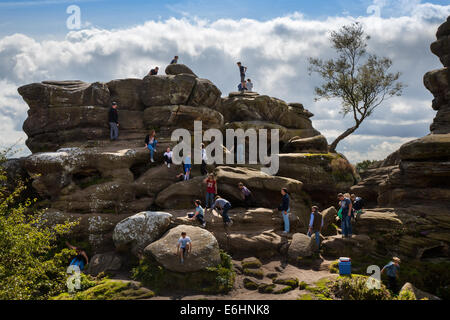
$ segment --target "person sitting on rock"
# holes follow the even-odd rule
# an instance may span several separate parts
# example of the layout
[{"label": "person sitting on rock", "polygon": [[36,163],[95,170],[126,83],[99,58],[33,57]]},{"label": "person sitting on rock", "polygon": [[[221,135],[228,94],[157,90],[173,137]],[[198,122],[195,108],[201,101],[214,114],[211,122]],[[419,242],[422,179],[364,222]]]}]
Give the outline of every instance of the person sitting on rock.
[{"label": "person sitting on rock", "polygon": [[77,256],[71,261],[70,266],[77,266],[81,272],[88,263],[89,263],[89,259],[85,251],[80,248],[74,246],[66,242],[66,245],[71,249],[75,250],[77,254]]},{"label": "person sitting on rock", "polygon": [[192,243],[190,237],[187,236],[186,232],[182,232],[177,244],[177,251],[176,255],[180,257],[180,261],[182,265],[184,261],[184,260],[191,251],[192,249]]},{"label": "person sitting on rock", "polygon": [[117,104],[116,102],[112,102],[111,109],[110,107],[109,114],[110,136],[111,141],[114,141],[118,139],[119,131],[118,113],[117,108]]},{"label": "person sitting on rock", "polygon": [[239,83],[238,86],[238,91],[240,92],[244,92],[245,90],[249,90],[247,88],[243,87],[242,83]]},{"label": "person sitting on rock", "polygon": [[352,235],[351,218],[352,202],[351,204],[350,195],[349,197],[345,197],[345,195],[341,193],[338,194],[339,204],[342,217],[341,221],[342,237],[345,238],[351,238]]},{"label": "person sitting on rock", "polygon": [[246,87],[249,92],[252,92],[253,88],[253,82],[252,84],[251,79],[247,79]]},{"label": "person sitting on rock", "polygon": [[204,210],[201,205],[201,201],[199,200],[195,200],[194,204],[195,206],[195,214],[192,214],[188,215],[188,216],[190,220],[194,220],[196,219],[201,223],[202,227],[206,227],[206,223],[204,219]]},{"label": "person sitting on rock", "polygon": [[191,157],[190,153],[188,153],[184,160],[184,170],[185,180],[189,180],[190,179],[190,175],[192,167],[191,161]]},{"label": "person sitting on rock", "polygon": [[250,190],[241,182],[238,183],[238,188],[240,189],[242,200],[244,201],[246,210],[248,210],[252,203],[252,194]]},{"label": "person sitting on rock", "polygon": [[237,62],[237,64],[239,68],[240,73],[241,83],[243,90],[247,90],[245,78],[245,74],[247,70],[247,67],[243,66],[241,62]]},{"label": "person sitting on rock", "polygon": [[231,203],[225,199],[221,198],[218,194],[215,198],[215,202],[211,208],[213,210],[216,208],[218,208],[223,219],[224,224],[230,227],[233,223],[231,219],[229,218],[228,213],[229,209],[231,209]]},{"label": "person sitting on rock", "polygon": [[286,187],[281,189],[282,198],[282,202],[279,207],[278,209],[282,214],[283,219],[284,223],[284,229],[283,234],[288,234],[290,230],[289,216],[290,210],[290,200],[289,193]]},{"label": "person sitting on rock", "polygon": [[155,130],[152,130],[150,134],[145,137],[145,142],[146,146],[150,151],[150,158],[151,162],[155,162],[154,159],[154,152],[156,152],[156,147],[158,142],[156,139],[156,134]]},{"label": "person sitting on rock", "polygon": [[169,169],[172,163],[172,159],[173,153],[170,148],[169,146],[166,150],[166,152],[164,154],[164,158],[165,164],[166,164]]},{"label": "person sitting on rock", "polygon": [[317,250],[321,249],[320,248],[320,233],[324,223],[323,218],[317,206],[313,206],[312,208],[312,212],[310,216],[310,219],[308,231],[307,235],[310,237],[314,234],[315,234],[315,239],[317,246]]},{"label": "person sitting on rock", "polygon": [[155,68],[150,70],[149,75],[152,76],[157,75],[159,70],[159,67],[155,67]]},{"label": "person sitting on rock", "polygon": [[205,208],[211,208],[214,202],[214,199],[217,193],[217,183],[215,178],[213,174],[212,173],[208,175],[208,176],[204,181],[205,184],[206,182],[206,197]]},{"label": "person sitting on rock", "polygon": [[170,64],[177,64],[178,60],[179,57],[177,56],[175,56],[173,60],[172,60]]},{"label": "person sitting on rock", "polygon": [[363,208],[364,204],[363,199],[360,197],[358,197],[354,194],[352,194],[351,197],[352,204],[353,206],[352,215],[356,221],[358,220],[363,212]]},{"label": "person sitting on rock", "polygon": [[381,271],[381,274],[383,274],[385,270],[388,278],[388,289],[389,289],[395,294],[397,294],[398,290],[397,283],[397,278],[399,277],[399,273],[401,260],[397,257],[393,257],[392,261],[390,261],[386,266],[385,265]]}]

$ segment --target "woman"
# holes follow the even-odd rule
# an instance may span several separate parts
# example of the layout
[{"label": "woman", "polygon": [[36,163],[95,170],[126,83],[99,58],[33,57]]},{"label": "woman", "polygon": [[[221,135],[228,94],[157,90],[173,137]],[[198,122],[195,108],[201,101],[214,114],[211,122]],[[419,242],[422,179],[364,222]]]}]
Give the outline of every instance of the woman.
[{"label": "woman", "polygon": [[164,158],[165,164],[166,164],[169,169],[172,163],[173,152],[171,150],[169,146],[164,154]]},{"label": "woman", "polygon": [[151,130],[153,131],[148,135],[146,136],[145,141],[146,146],[150,151],[151,162],[154,162],[154,158],[153,157],[155,151],[156,153],[156,147],[158,142],[156,139],[156,134],[155,130]]},{"label": "woman", "polygon": [[194,204],[195,206],[195,214],[191,215],[189,215],[190,220],[192,220],[196,219],[201,223],[202,227],[206,227],[206,223],[204,219],[204,210],[201,206],[201,201],[199,200],[195,200]]},{"label": "woman", "polygon": [[74,265],[79,267],[79,268],[81,272],[84,268],[89,262],[89,261],[88,257],[85,251],[80,248],[73,246],[67,242],[66,241],[66,245],[71,249],[75,250],[77,254],[77,256],[71,261],[70,266]]},{"label": "woman", "polygon": [[206,183],[206,197],[205,208],[209,208],[213,205],[215,196],[218,192],[217,191],[217,185],[216,180],[213,174],[209,174],[207,178],[203,182]]},{"label": "woman", "polygon": [[283,217],[284,225],[284,229],[283,233],[285,234],[289,233],[290,229],[289,218],[290,207],[289,205],[290,199],[288,191],[285,187],[281,189],[282,198],[282,202],[277,210],[281,211]]}]

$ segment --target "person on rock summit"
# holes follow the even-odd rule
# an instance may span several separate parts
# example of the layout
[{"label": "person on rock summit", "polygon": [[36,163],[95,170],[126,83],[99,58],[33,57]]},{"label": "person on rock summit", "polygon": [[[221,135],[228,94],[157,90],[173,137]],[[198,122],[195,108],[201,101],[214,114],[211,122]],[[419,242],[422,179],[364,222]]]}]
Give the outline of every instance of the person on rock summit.
[{"label": "person on rock summit", "polygon": [[172,60],[170,64],[177,64],[178,62],[179,57],[177,56],[175,56],[173,60]]},{"label": "person on rock summit", "polygon": [[114,141],[118,139],[119,131],[118,113],[117,108],[117,104],[116,102],[112,102],[112,106],[109,110],[108,118],[109,116],[110,134],[110,141]]},{"label": "person on rock summit", "polygon": [[282,198],[282,202],[279,207],[278,209],[282,214],[283,219],[284,223],[284,229],[283,234],[288,234],[290,230],[289,216],[290,210],[290,204],[289,206],[290,199],[288,191],[286,188],[282,188],[281,191]]},{"label": "person on rock summit", "polygon": [[243,90],[247,90],[246,82],[245,77],[247,69],[247,67],[243,66],[241,62],[237,62],[238,67],[239,67],[242,89]]},{"label": "person on rock summit", "polygon": [[157,75],[159,70],[159,67],[155,67],[155,68],[150,70],[149,75]]}]

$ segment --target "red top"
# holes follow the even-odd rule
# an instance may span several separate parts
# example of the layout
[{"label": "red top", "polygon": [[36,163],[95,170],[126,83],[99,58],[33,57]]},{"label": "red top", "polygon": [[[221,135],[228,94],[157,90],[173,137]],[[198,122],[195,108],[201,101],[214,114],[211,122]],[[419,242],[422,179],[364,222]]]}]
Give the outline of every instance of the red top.
[{"label": "red top", "polygon": [[212,180],[208,180],[206,181],[207,187],[207,193],[215,193],[216,191],[215,187],[216,183],[216,181]]}]

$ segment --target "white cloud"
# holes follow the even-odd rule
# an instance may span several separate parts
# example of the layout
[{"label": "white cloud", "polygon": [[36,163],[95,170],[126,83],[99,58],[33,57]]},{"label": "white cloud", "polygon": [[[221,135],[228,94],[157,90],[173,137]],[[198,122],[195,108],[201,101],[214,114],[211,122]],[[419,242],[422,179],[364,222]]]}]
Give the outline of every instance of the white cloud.
[{"label": "white cloud", "polygon": [[[301,102],[314,113],[313,124],[330,140],[351,125],[351,118],[342,119],[338,101],[326,101],[314,102],[314,87],[320,83],[316,75],[309,76],[307,70],[307,57],[331,58],[334,54],[328,40],[329,31],[356,20],[351,17],[330,17],[324,20],[310,20],[297,13],[287,16],[266,21],[221,19],[216,21],[208,21],[194,18],[170,19],[163,21],[149,21],[144,24],[125,29],[107,30],[93,28],[71,32],[61,41],[47,40],[39,41],[21,34],[15,34],[0,39],[0,86],[8,88],[8,94],[0,91],[0,110],[10,110],[0,114],[8,119],[2,128],[7,136],[19,135],[21,125],[26,117],[26,107],[16,92],[18,86],[28,83],[51,79],[78,79],[86,81],[107,81],[117,78],[142,77],[153,67],[157,65],[163,68],[176,53],[181,57],[180,62],[189,65],[200,76],[212,80],[225,94],[236,89],[239,79],[236,61],[241,60],[248,68],[248,75],[255,84],[256,91],[291,102]],[[441,67],[438,59],[430,53],[429,46],[435,39],[436,29],[450,11],[450,7],[417,3],[408,11],[410,15],[391,18],[369,17],[358,17],[372,37],[369,44],[369,51],[392,58],[394,62],[393,70],[402,71],[402,81],[408,85],[403,97],[387,101],[358,131],[354,137],[372,136],[371,149],[356,143],[353,137],[337,148],[356,160],[358,152],[366,152],[365,158],[372,156],[383,157],[405,139],[423,136],[428,133],[428,127],[434,115],[431,105],[432,96],[423,86],[422,77],[427,71]],[[1,143],[7,143],[3,137]]]}]

